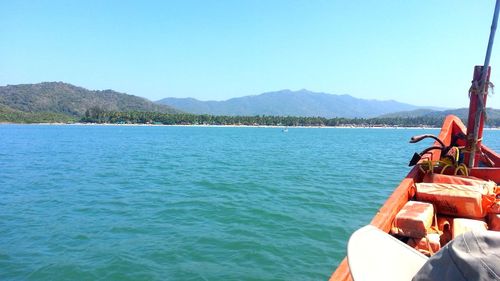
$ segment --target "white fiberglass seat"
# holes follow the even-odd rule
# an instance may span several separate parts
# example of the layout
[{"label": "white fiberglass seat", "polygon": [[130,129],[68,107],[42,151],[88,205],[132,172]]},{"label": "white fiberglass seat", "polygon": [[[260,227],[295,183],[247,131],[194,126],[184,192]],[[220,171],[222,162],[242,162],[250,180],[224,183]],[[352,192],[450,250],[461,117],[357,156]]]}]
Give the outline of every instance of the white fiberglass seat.
[{"label": "white fiberglass seat", "polygon": [[371,225],[367,225],[354,232],[351,236],[348,242],[347,252],[348,262],[353,280],[357,281],[378,280],[382,280],[389,281],[394,280],[400,281],[411,280],[427,261],[427,257],[399,240]]}]

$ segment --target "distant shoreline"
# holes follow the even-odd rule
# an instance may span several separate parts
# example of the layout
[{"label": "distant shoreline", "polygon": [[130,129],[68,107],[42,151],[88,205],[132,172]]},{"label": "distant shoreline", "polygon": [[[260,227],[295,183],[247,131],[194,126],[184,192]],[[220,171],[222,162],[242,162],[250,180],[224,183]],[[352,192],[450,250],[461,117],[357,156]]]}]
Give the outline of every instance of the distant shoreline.
[{"label": "distant shoreline", "polygon": [[[297,128],[311,128],[326,129],[330,128],[345,129],[403,129],[439,129],[439,127],[423,126],[425,127],[413,127],[391,126],[285,126],[263,125],[205,125],[195,124],[191,125],[183,124],[184,125],[176,124],[171,125],[165,124],[149,124],[135,123],[127,124],[105,123],[83,123],[79,122],[73,123],[24,123],[4,122],[0,122],[0,125],[37,125],[68,126],[111,126],[140,127],[195,127],[218,128],[278,128],[282,129],[286,128],[290,129]],[[500,129],[500,128],[484,128],[487,129]]]},{"label": "distant shoreline", "polygon": [[[0,122],[0,125],[20,125],[61,126],[113,126],[136,127],[194,127],[217,128],[276,128],[283,129],[304,128],[327,129],[331,128],[340,129],[440,129],[440,127],[426,126],[413,127],[395,126],[354,126],[356,125],[348,126],[291,126],[259,125],[211,125],[189,124],[154,124],[132,123],[128,124],[106,123],[84,123],[80,122],[70,123],[60,123],[56,122],[52,123],[26,123],[4,122]],[[485,127],[484,130],[500,130],[498,127]]]}]

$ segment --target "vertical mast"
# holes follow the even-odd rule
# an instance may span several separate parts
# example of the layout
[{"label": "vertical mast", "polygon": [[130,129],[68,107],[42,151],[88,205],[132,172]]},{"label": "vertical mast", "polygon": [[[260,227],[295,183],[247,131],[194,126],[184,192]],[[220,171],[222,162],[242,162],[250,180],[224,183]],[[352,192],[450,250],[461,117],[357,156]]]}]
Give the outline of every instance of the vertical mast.
[{"label": "vertical mast", "polygon": [[[480,70],[480,78],[477,82],[476,73],[477,69],[475,69],[475,73],[473,83],[470,100],[469,113],[469,118],[467,132],[467,148],[471,151],[468,160],[466,154],[466,163],[468,162],[469,169],[477,165],[476,160],[476,154],[480,148],[480,139],[482,136],[482,129],[484,125],[485,109],[485,105],[489,84],[489,76],[490,70],[489,65],[497,24],[500,6],[500,0],[496,0],[495,8],[492,22],[487,51],[483,67]],[[473,124],[473,128],[469,127]],[[473,85],[478,83],[480,85]]]}]

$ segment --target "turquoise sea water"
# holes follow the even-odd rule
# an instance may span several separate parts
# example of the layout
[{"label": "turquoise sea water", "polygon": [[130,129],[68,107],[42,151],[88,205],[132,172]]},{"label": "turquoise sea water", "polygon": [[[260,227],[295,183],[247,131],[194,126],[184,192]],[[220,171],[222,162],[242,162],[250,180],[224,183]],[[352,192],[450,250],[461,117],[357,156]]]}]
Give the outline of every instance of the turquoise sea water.
[{"label": "turquoise sea water", "polygon": [[[407,144],[410,136],[426,132],[439,133],[435,130],[393,129],[324,129],[290,128],[287,134],[277,128],[213,128],[187,127],[0,125],[0,280],[292,280],[326,280],[344,255],[347,237],[357,228],[369,222],[377,210],[408,170],[407,164],[412,154],[428,144],[417,145]],[[500,131],[485,131],[485,138],[490,147],[500,150]]]}]

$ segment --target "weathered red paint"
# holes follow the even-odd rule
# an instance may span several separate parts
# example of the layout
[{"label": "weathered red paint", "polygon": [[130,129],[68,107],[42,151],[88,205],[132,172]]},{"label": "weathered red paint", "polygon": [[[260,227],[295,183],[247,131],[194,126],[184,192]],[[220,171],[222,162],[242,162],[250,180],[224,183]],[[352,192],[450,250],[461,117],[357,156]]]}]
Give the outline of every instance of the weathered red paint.
[{"label": "weathered red paint", "polygon": [[[465,161],[463,161],[467,164],[469,163],[470,155],[470,151],[474,145],[476,145],[476,151],[474,159],[474,167],[477,167],[480,160],[481,154],[481,146],[485,116],[484,112],[481,112],[480,117],[478,133],[478,139],[477,143],[478,144],[474,144],[474,126],[476,118],[476,113],[478,109],[479,99],[479,89],[473,89],[470,93],[470,97],[469,112],[467,126],[467,139],[466,152],[464,153]],[[473,82],[471,83],[479,85],[481,78],[481,73],[484,66],[475,66],[474,71]],[[486,108],[487,93],[488,92],[490,77],[491,68],[489,66],[487,72],[487,77],[485,85],[485,93],[483,101]]]}]

